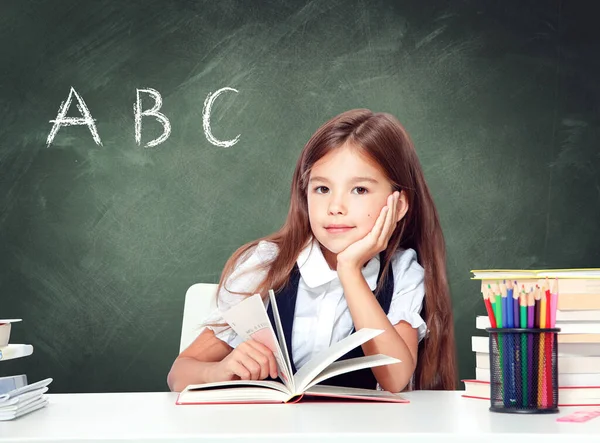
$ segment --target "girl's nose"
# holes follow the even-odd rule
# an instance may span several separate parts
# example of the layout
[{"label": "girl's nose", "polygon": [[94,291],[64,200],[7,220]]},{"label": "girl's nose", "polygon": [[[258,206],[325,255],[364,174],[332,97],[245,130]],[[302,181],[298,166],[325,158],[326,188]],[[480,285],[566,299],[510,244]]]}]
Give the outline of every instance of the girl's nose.
[{"label": "girl's nose", "polygon": [[345,202],[344,202],[342,198],[338,196],[339,197],[332,196],[328,208],[328,214],[331,215],[345,215],[347,211]]}]

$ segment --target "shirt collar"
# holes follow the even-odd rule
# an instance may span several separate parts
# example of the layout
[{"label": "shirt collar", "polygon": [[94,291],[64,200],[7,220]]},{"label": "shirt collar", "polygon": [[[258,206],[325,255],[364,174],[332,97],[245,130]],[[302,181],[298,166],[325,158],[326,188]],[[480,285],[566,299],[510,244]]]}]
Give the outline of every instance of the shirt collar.
[{"label": "shirt collar", "polygon": [[[338,273],[330,268],[322,252],[320,245],[317,240],[313,237],[299,254],[297,261],[301,276],[308,287],[313,288],[329,283],[335,280],[339,281]],[[379,255],[377,255],[367,263],[362,269],[362,273],[370,289],[374,290],[376,286],[380,263],[379,262]]]}]

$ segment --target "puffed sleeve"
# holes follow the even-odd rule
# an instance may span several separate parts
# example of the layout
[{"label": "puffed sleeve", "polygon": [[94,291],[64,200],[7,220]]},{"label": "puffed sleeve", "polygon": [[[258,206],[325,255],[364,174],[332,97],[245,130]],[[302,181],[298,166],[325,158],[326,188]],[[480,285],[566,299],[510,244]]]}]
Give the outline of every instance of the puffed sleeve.
[{"label": "puffed sleeve", "polygon": [[[219,291],[217,307],[209,316],[205,323],[225,323],[221,313],[226,311],[247,297],[246,296],[235,292],[253,292],[266,276],[267,270],[259,269],[260,265],[272,260],[276,255],[278,250],[276,245],[265,241],[261,241],[252,252],[251,252],[237,265],[225,284]],[[242,342],[239,337],[229,326],[209,326],[214,332],[216,337],[225,342],[230,346],[234,348]]]},{"label": "puffed sleeve", "polygon": [[420,314],[422,307],[425,293],[424,278],[424,268],[418,263],[416,252],[412,249],[406,249],[399,252],[394,258],[392,262],[394,277],[394,293],[388,315],[389,320],[394,325],[401,321],[405,321],[418,331],[418,337],[419,341],[425,337],[427,330],[427,326]]}]

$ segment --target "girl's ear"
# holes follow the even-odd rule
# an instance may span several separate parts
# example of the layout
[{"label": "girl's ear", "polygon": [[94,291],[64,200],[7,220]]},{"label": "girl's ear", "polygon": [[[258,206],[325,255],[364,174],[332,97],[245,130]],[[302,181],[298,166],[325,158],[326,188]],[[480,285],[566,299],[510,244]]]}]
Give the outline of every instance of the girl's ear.
[{"label": "girl's ear", "polygon": [[397,209],[397,218],[398,222],[401,221],[406,214],[409,208],[409,205],[406,193],[404,191],[400,191],[399,200],[398,198],[397,206],[396,211]]}]

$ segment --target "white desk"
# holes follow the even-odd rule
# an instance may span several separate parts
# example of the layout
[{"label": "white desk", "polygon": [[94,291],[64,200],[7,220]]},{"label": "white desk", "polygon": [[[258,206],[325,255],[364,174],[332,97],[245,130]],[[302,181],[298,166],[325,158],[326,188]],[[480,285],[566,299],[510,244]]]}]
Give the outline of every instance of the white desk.
[{"label": "white desk", "polygon": [[432,392],[422,391],[405,394],[411,404],[359,403],[307,403],[283,405],[213,405],[175,406],[176,393],[56,394],[50,395],[50,404],[45,408],[13,421],[0,422],[0,443],[27,442],[113,443],[164,442],[175,443],[240,441],[256,443],[293,441],[300,442],[318,440],[372,443],[380,442],[505,443],[564,442],[576,437],[578,443],[600,441],[600,417],[584,423],[559,423],[555,418],[583,408],[561,408],[560,414],[540,415],[522,415],[493,413],[488,411],[489,401],[462,398],[459,392]]}]

